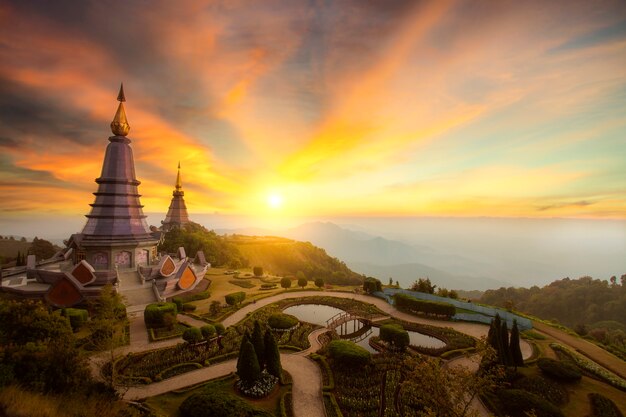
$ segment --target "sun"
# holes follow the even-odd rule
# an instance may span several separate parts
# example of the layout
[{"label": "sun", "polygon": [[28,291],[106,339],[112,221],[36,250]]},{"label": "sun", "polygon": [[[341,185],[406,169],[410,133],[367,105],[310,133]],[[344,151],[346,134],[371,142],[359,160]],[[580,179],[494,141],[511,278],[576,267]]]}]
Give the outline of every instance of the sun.
[{"label": "sun", "polygon": [[283,204],[283,198],[280,194],[274,193],[267,195],[267,203],[270,208],[275,209],[276,209],[280,208]]}]

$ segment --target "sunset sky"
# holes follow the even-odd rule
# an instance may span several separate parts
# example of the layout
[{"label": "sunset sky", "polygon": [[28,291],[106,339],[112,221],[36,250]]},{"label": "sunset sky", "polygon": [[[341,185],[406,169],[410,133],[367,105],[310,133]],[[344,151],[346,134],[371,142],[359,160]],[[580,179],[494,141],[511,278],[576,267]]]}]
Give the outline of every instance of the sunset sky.
[{"label": "sunset sky", "polygon": [[114,112],[120,82],[124,82],[127,115],[145,212],[166,212],[180,161],[189,212],[252,215],[468,216],[626,218],[626,1],[403,1],[399,0],[277,1],[43,1],[18,0],[0,2],[0,218],[40,215],[83,215],[90,211]]}]

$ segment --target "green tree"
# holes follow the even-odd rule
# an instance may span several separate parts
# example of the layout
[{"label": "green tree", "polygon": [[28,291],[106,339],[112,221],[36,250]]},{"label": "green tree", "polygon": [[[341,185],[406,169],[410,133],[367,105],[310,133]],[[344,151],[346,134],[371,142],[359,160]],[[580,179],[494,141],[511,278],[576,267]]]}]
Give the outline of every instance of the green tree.
[{"label": "green tree", "polygon": [[298,286],[300,286],[302,288],[306,287],[308,283],[307,279],[305,278],[298,278]]},{"label": "green tree", "polygon": [[509,338],[508,328],[506,320],[502,320],[500,336],[501,350],[499,353],[500,359],[502,364],[507,366],[511,366],[513,364],[512,361]]},{"label": "green tree", "polygon": [[380,339],[390,344],[392,348],[396,350],[403,351],[409,346],[410,342],[410,338],[408,332],[399,324],[387,324],[380,327]]},{"label": "green tree", "polygon": [[258,361],[260,369],[263,370],[265,366],[265,351],[264,336],[259,321],[255,320],[252,334],[251,339]]},{"label": "green tree", "polygon": [[212,317],[217,317],[221,312],[221,304],[219,301],[215,300],[211,302],[209,308],[209,313],[211,316]]},{"label": "green tree", "polygon": [[252,344],[247,337],[241,341],[242,343],[240,349],[237,366],[237,374],[244,384],[248,386],[252,385],[261,377],[261,371],[256,353]]},{"label": "green tree", "polygon": [[368,277],[364,279],[363,284],[363,289],[366,293],[370,294],[374,292],[378,292],[382,291],[382,283],[377,279],[372,277]]},{"label": "green tree", "polygon": [[263,268],[259,266],[255,266],[254,268],[253,266],[253,272],[254,276],[259,277],[263,276],[264,270],[263,272]]},{"label": "green tree", "polygon": [[516,321],[514,320],[511,332],[510,341],[510,348],[513,365],[516,367],[520,366],[524,366],[523,356],[520,347],[520,338],[518,326]]},{"label": "green tree", "polygon": [[285,277],[281,279],[280,283],[282,288],[287,289],[291,287],[291,279]]},{"label": "green tree", "polygon": [[51,258],[57,251],[57,248],[50,242],[46,240],[35,237],[29,248],[29,252],[37,257],[37,260],[42,260]]},{"label": "green tree", "polygon": [[[444,367],[442,361],[424,356],[416,357],[409,355],[405,359],[403,368],[407,370],[406,376],[400,387],[398,395],[404,407],[405,415],[414,415],[414,410],[429,410],[422,415],[434,416],[461,417],[479,416],[478,412],[472,409],[471,404],[476,397],[494,392],[501,385],[504,374],[500,366],[490,367],[479,372],[475,372],[465,367]],[[492,362],[496,353],[483,342],[478,345],[479,355],[483,356],[487,362]]]},{"label": "green tree", "polygon": [[432,284],[429,278],[419,278],[418,280],[413,283],[410,289],[414,291],[425,293],[434,294],[435,290],[438,286]]},{"label": "green tree", "polygon": [[318,288],[322,288],[324,285],[324,280],[321,278],[316,278],[314,282],[314,283]]},{"label": "green tree", "polygon": [[68,320],[57,312],[53,312],[41,302],[27,301],[12,301],[0,299],[0,353],[0,367],[5,375],[12,374],[17,383],[31,390],[43,392],[67,392],[78,390],[91,383],[91,380],[86,362],[76,347],[76,340]]},{"label": "green tree", "polygon": [[[93,313],[88,325],[90,332],[90,342],[97,351],[107,351],[108,361],[114,364],[115,354],[115,349],[123,345],[127,342],[126,329],[129,323],[126,313],[126,309],[121,295],[116,292],[109,283],[102,288],[100,295],[97,299],[90,302],[90,307]],[[117,373],[114,365],[106,382],[110,389],[114,387],[117,381]]]},{"label": "green tree", "polygon": [[200,342],[203,338],[203,337],[202,333],[200,329],[196,327],[193,327],[186,329],[183,333],[182,337],[187,343],[192,344]]},{"label": "green tree", "polygon": [[278,345],[270,329],[266,329],[264,337],[265,353],[265,359],[267,368],[267,372],[279,378],[280,378],[282,371],[280,356]]}]

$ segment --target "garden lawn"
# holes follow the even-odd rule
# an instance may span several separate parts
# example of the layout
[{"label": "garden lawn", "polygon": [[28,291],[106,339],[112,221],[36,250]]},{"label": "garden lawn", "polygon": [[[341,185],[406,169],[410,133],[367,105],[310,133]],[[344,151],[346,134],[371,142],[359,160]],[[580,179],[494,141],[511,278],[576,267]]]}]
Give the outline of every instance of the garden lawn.
[{"label": "garden lawn", "polygon": [[227,377],[216,379],[191,390],[182,392],[171,392],[146,399],[145,404],[158,415],[175,417],[179,417],[178,410],[183,401],[194,393],[200,392],[208,388],[213,388],[221,392],[228,393],[236,395],[245,400],[253,406],[257,407],[279,416],[279,405],[281,396],[286,392],[291,390],[291,385],[282,386],[278,385],[270,395],[262,399],[250,399],[238,394],[234,387],[237,377],[233,375]]}]

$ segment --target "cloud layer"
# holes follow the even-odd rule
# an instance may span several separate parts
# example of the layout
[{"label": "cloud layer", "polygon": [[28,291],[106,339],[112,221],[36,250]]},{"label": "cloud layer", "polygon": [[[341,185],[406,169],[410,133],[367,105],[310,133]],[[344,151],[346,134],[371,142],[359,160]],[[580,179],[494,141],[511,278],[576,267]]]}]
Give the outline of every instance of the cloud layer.
[{"label": "cloud layer", "polygon": [[318,215],[385,215],[626,217],[626,4],[619,1],[492,2],[488,1],[222,1],[84,2],[22,0],[0,4],[0,214],[22,216],[45,212],[87,213],[100,169],[119,82],[124,80],[128,113],[143,203],[150,212],[167,211],[177,163],[181,161],[188,206],[191,211],[257,215],[269,210],[264,203],[270,192],[284,196],[283,214]]}]

